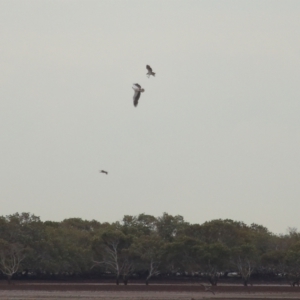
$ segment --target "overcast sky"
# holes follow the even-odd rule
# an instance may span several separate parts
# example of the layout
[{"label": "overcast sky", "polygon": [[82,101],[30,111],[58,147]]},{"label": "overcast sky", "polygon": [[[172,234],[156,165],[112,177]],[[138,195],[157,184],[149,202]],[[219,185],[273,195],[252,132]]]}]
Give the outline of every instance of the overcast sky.
[{"label": "overcast sky", "polygon": [[[159,216],[164,212],[174,215],[180,214],[190,223],[201,223],[220,218],[262,224],[275,233],[285,233],[288,227],[300,227],[300,10],[300,1],[212,1],[167,0],[147,1],[67,1],[59,0],[27,1],[1,0],[0,8],[0,216],[21,212],[31,212],[45,220],[59,221],[71,217],[110,222],[121,220],[124,215],[136,215],[143,213]],[[136,109],[133,105],[133,83],[139,83],[145,90]],[[147,78],[146,63],[157,73],[155,77]],[[100,169],[108,170],[108,175],[98,173]]]}]

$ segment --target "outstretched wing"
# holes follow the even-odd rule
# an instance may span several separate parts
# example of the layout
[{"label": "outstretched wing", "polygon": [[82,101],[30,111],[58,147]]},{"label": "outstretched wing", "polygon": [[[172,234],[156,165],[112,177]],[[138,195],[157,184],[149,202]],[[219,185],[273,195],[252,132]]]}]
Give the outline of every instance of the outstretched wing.
[{"label": "outstretched wing", "polygon": [[137,91],[135,91],[133,98],[134,102],[134,106],[137,106],[138,105],[138,101],[140,97],[141,92]]},{"label": "outstretched wing", "polygon": [[136,83],[133,85],[133,89],[136,91],[141,89],[141,86],[138,84]]},{"label": "outstretched wing", "polygon": [[148,65],[146,65],[147,70],[150,72],[152,72],[152,68]]}]

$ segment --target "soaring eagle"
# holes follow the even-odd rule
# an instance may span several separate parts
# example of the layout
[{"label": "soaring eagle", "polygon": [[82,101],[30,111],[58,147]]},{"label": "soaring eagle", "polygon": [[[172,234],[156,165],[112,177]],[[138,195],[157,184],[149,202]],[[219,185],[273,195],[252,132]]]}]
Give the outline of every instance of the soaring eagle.
[{"label": "soaring eagle", "polygon": [[107,175],[108,175],[108,172],[104,170],[102,170],[98,172],[103,173]]},{"label": "soaring eagle", "polygon": [[142,88],[141,87],[140,85],[136,83],[137,84],[135,84],[131,87],[133,88],[135,92],[133,98],[134,102],[134,106],[137,106],[138,105],[138,101],[140,97],[141,92],[142,92],[146,91]]},{"label": "soaring eagle", "polygon": [[148,65],[146,65],[146,67],[148,71],[149,72],[145,75],[148,75],[148,77],[152,76],[150,75],[155,76],[155,74],[152,70],[152,68]]}]

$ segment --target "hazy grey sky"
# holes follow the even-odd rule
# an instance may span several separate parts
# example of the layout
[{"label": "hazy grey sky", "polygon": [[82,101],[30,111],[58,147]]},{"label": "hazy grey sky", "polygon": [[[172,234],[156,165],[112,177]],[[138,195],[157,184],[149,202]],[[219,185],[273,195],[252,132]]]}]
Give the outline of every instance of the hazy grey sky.
[{"label": "hazy grey sky", "polygon": [[[54,1],[1,1],[0,6],[0,189],[1,215],[30,211],[44,220],[60,220],[71,217],[111,222],[122,219],[125,214],[134,215],[145,213],[159,216],[164,212],[183,215],[188,222],[199,223],[218,218],[228,218],[248,223],[260,223],[276,233],[284,232],[288,226],[300,228],[300,38],[300,1],[197,1],[122,1]],[[133,105],[132,83],[140,83],[145,89],[136,109]],[[147,78],[146,63],[158,74],[155,78]],[[109,175],[99,173],[100,168],[107,170]]]}]

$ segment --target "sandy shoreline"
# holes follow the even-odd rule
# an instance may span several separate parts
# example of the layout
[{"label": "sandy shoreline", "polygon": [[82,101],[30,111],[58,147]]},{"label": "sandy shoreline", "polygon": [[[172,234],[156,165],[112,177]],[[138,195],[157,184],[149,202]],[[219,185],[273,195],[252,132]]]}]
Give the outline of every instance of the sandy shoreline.
[{"label": "sandy shoreline", "polygon": [[29,299],[33,300],[60,299],[68,300],[73,299],[82,299],[87,300],[91,299],[125,300],[148,300],[153,299],[157,300],[172,299],[176,300],[207,299],[254,299],[258,300],[263,299],[300,299],[300,288],[296,287],[269,285],[259,285],[250,287],[246,287],[234,285],[221,285],[214,288],[215,294],[204,291],[203,287],[196,284],[155,284],[147,286],[140,284],[134,284],[126,286],[122,285],[118,286],[111,284],[79,283],[47,283],[25,282],[17,282],[11,285],[7,285],[3,281],[0,285],[0,299],[15,300]]}]

